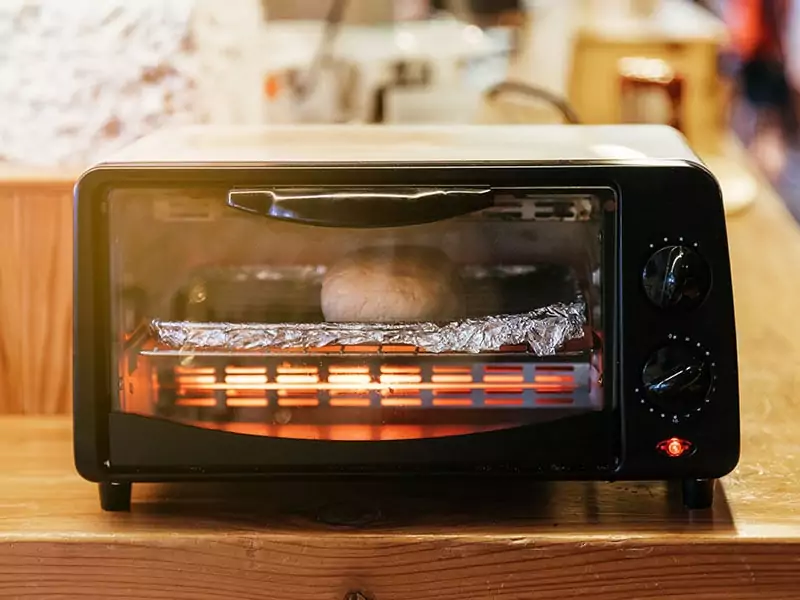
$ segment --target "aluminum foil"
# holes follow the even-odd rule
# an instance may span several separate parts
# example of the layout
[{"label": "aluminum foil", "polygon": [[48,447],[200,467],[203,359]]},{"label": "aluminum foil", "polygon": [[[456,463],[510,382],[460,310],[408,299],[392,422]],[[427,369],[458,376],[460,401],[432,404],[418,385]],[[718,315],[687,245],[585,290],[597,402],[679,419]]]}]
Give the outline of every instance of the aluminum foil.
[{"label": "aluminum foil", "polygon": [[316,348],[334,345],[412,345],[431,353],[459,352],[474,353],[499,350],[504,346],[527,344],[532,354],[540,356],[553,355],[567,341],[584,337],[585,305],[581,300],[569,304],[559,303],[520,314],[500,315],[460,320],[447,323],[288,323],[272,324],[250,323],[219,323],[153,320],[151,324],[152,332],[158,344],[181,351],[265,351],[290,348]]}]

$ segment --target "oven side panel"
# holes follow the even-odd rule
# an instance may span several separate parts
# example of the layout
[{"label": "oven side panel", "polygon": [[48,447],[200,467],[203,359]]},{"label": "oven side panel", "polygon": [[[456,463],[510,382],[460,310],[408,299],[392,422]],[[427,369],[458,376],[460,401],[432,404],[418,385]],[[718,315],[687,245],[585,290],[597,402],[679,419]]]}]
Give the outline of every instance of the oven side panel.
[{"label": "oven side panel", "polygon": [[92,482],[107,479],[109,446],[107,415],[111,406],[108,357],[110,348],[105,326],[109,319],[107,297],[108,293],[107,230],[103,216],[102,204],[107,182],[115,179],[113,170],[98,168],[84,174],[74,187],[74,266],[73,278],[74,284],[73,359],[73,437],[75,466],[81,475]]}]

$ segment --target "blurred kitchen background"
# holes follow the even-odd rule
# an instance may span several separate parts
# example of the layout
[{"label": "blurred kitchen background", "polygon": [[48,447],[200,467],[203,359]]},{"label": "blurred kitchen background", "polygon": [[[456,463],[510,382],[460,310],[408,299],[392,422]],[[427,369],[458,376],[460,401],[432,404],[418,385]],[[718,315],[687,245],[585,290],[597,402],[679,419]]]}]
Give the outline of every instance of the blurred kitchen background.
[{"label": "blurred kitchen background", "polygon": [[[94,161],[149,132],[180,123],[252,124],[337,123],[666,123],[679,127],[721,181],[727,210],[732,214],[754,202],[759,185],[771,181],[787,204],[786,219],[800,218],[800,153],[797,112],[800,83],[800,0],[265,0],[0,0],[0,236],[5,242],[0,265],[0,399],[37,398],[37,411],[58,412],[69,404],[69,364],[55,373],[44,363],[60,348],[69,353],[71,318],[71,188],[76,176]],[[747,168],[736,152],[750,154]]]},{"label": "blurred kitchen background", "polygon": [[796,66],[799,52],[792,0],[390,0],[71,0],[1,0],[0,13],[0,156],[4,161],[80,169],[107,152],[147,132],[171,123],[204,122],[245,124],[360,121],[394,123],[501,121],[519,123],[580,120],[589,123],[644,121],[667,122],[682,128],[695,146],[712,146],[731,122],[773,178],[778,178],[784,163],[792,160]]},{"label": "blurred kitchen background", "polygon": [[78,170],[145,133],[170,124],[192,122],[251,124],[326,122],[428,123],[665,122],[680,127],[698,150],[713,149],[731,128],[744,142],[766,175],[780,188],[793,214],[800,217],[800,191],[793,191],[800,155],[796,148],[796,100],[800,77],[800,20],[793,0],[220,0],[0,0],[0,159],[6,162]]}]

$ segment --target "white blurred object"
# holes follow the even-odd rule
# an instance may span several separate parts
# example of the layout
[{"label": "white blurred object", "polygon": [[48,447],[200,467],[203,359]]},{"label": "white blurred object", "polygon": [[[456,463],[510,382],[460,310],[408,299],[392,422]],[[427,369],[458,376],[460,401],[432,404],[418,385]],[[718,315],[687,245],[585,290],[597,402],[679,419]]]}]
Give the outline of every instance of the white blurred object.
[{"label": "white blurred object", "polygon": [[82,167],[161,127],[194,122],[229,124],[259,123],[262,109],[262,73],[260,53],[264,19],[260,0],[237,0],[225,3],[214,0],[102,0],[1,0],[0,15],[0,160],[36,165]]},{"label": "white blurred object", "polygon": [[0,8],[0,160],[40,165],[81,167],[163,125],[193,120],[195,66],[191,54],[193,43],[190,25],[194,0],[139,0],[135,2],[80,0],[5,0]]},{"label": "white blurred object", "polygon": [[[268,23],[264,39],[265,122],[270,123],[369,121],[381,111],[386,122],[448,122],[470,120],[482,87],[469,79],[466,66],[502,54],[504,47],[475,26],[453,19],[438,19],[430,21],[409,21],[386,26],[364,26],[342,25],[331,51],[331,56],[321,69],[314,89],[300,100],[292,84],[306,72],[322,39],[324,24],[318,23],[282,21]],[[400,70],[423,70],[429,75],[423,85],[404,85],[398,79]],[[381,96],[386,105],[382,112],[377,106]]]},{"label": "white blurred object", "polygon": [[[398,61],[427,62],[435,76],[418,109],[400,97],[391,101],[393,118],[406,119],[411,112],[425,120],[468,115],[469,109],[455,109],[476,86],[464,84],[463,64],[496,52],[496,45],[471,26],[457,21],[411,21],[400,24],[364,25],[384,21],[387,0],[361,0],[353,5],[360,13],[346,17],[363,25],[346,25],[337,37],[332,59],[323,65],[311,94],[298,98],[297,85],[313,62],[323,29],[322,22],[267,21],[261,0],[134,0],[0,0],[0,161],[80,168],[161,127],[191,122],[233,124],[366,121],[375,114],[375,90],[390,83]],[[437,97],[454,109],[442,113]]]},{"label": "white blurred object", "polygon": [[384,121],[388,123],[468,123],[474,121],[485,85],[470,79],[467,65],[476,61],[484,60],[501,51],[501,47],[476,26],[449,19],[398,25],[395,34],[394,52],[385,62],[400,61],[406,65],[414,66],[427,72],[427,79],[419,84],[405,85],[397,81],[387,81]]},{"label": "white blurred object", "polygon": [[523,42],[525,46],[521,54],[521,60],[514,65],[509,77],[540,87],[565,98],[568,94],[569,80],[581,11],[582,6],[580,0],[537,0],[531,11],[530,30]]},{"label": "white blurred object", "polygon": [[261,117],[262,74],[260,53],[262,48],[261,40],[264,33],[265,16],[261,0],[236,0],[232,2],[221,2],[217,0],[195,0],[192,27],[197,50],[199,102],[198,109],[207,121],[222,124],[239,124],[258,123]]},{"label": "white blurred object", "polygon": [[315,61],[323,40],[325,24],[314,21],[272,21],[266,26],[257,55],[260,68],[261,92],[256,96],[261,104],[260,118],[256,122],[283,124],[311,122],[340,122],[348,119],[348,108],[350,101],[344,96],[355,94],[354,90],[359,84],[353,80],[354,64],[334,51],[318,65],[313,81],[309,81],[309,70]]},{"label": "white blurred object", "polygon": [[753,205],[759,194],[759,183],[757,178],[746,165],[748,161],[721,155],[703,156],[705,164],[718,180],[721,188],[725,213],[730,216],[741,212]]}]

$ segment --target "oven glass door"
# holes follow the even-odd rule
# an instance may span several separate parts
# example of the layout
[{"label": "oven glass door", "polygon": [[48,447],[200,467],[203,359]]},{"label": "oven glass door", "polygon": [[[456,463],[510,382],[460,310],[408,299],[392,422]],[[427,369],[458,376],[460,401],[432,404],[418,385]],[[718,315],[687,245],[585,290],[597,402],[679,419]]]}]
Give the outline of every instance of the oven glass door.
[{"label": "oven glass door", "polygon": [[204,189],[128,188],[111,191],[108,200],[113,367],[114,411],[165,419],[209,429],[280,438],[350,441],[438,438],[549,422],[603,410],[603,275],[602,214],[612,192],[604,189],[406,188]]}]

